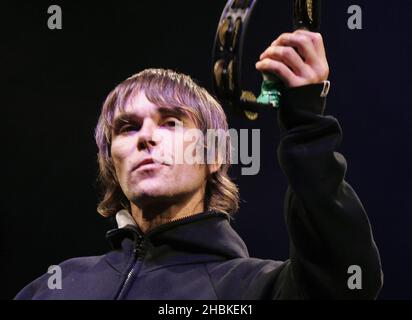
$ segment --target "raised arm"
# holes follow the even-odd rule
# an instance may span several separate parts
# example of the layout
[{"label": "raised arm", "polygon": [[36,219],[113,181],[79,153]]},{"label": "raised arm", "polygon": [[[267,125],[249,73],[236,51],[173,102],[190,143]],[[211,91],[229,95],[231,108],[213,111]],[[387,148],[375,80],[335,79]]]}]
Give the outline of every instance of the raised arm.
[{"label": "raised arm", "polygon": [[[261,55],[261,60],[256,66],[259,71],[276,73],[286,85],[278,116],[278,122],[281,129],[281,139],[278,149],[278,156],[280,165],[288,179],[289,184],[285,198],[285,214],[290,240],[290,258],[279,277],[274,298],[330,298],[371,299],[376,297],[382,285],[382,274],[380,260],[366,212],[355,192],[345,180],[347,166],[345,158],[337,151],[342,138],[342,131],[337,120],[333,117],[324,115],[325,98],[321,96],[323,81],[327,79],[329,71],[321,35],[306,31],[297,31],[292,34],[283,34]],[[361,271],[361,288],[351,289],[348,285],[350,266],[355,266],[356,270]]]}]

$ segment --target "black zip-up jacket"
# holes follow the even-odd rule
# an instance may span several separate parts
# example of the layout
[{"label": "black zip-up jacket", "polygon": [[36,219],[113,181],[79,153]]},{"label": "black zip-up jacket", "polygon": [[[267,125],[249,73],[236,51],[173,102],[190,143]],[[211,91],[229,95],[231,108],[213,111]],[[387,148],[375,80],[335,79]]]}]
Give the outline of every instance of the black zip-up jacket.
[{"label": "black zip-up jacket", "polygon": [[[365,210],[351,186],[345,181],[346,161],[336,150],[340,143],[342,132],[337,120],[333,117],[323,115],[326,100],[320,97],[321,85],[311,85],[303,87],[285,90],[278,118],[282,137],[278,149],[278,159],[289,183],[285,198],[284,208],[290,240],[290,258],[284,262],[251,258],[243,241],[232,228],[227,215],[209,211],[162,225],[144,235],[136,225],[130,224],[108,232],[107,236],[112,244],[113,250],[103,256],[74,258],[60,264],[62,272],[62,289],[49,289],[48,281],[52,274],[45,274],[27,286],[17,295],[15,299],[305,299],[309,298],[366,299],[375,299],[382,285],[382,274],[380,260]],[[350,289],[348,285],[348,268],[353,265],[359,266],[361,271],[361,289]]]}]

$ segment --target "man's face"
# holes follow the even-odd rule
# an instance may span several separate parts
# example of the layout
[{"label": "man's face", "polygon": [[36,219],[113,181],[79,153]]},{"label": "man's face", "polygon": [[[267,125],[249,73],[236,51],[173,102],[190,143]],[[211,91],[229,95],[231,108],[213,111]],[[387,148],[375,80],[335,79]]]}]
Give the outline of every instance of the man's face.
[{"label": "man's face", "polygon": [[[203,164],[190,164],[176,161],[175,151],[181,148],[185,150],[190,142],[183,142],[183,135],[185,131],[196,128],[195,124],[190,118],[174,113],[173,108],[169,110],[160,108],[147,100],[143,91],[129,100],[123,111],[116,110],[114,120],[114,127],[112,134],[111,154],[120,186],[128,199],[139,206],[162,200],[169,201],[192,195],[196,192],[203,191],[206,183],[207,167]],[[181,141],[176,150],[176,141]]]}]

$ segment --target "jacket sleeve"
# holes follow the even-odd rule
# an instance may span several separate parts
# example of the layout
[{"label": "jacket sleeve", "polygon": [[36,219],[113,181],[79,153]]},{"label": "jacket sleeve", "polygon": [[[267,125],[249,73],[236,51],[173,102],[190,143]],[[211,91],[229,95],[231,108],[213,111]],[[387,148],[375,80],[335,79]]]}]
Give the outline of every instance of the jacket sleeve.
[{"label": "jacket sleeve", "polygon": [[[284,206],[286,223],[290,239],[290,258],[286,263],[272,298],[283,299],[375,299],[381,289],[383,277],[379,254],[373,238],[370,224],[365,210],[355,192],[345,180],[347,166],[345,158],[336,151],[342,139],[342,131],[338,122],[333,116],[324,116],[325,98],[319,97],[323,84],[318,84],[285,90],[281,107],[278,114],[278,121],[281,132],[280,143],[277,150],[279,163],[289,183],[286,193]],[[357,283],[357,288],[349,288],[350,282]],[[349,266],[357,266],[354,272]]]}]

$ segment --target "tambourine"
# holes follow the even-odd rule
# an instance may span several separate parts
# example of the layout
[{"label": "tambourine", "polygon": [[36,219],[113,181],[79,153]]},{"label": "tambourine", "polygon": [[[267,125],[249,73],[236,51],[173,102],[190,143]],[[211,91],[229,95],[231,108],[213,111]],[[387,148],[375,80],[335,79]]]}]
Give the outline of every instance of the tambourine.
[{"label": "tambourine", "polygon": [[[226,5],[221,16],[218,26],[213,47],[213,68],[212,72],[213,80],[213,89],[216,96],[225,106],[229,106],[233,112],[244,114],[248,120],[252,120],[256,119],[259,112],[266,108],[279,108],[281,99],[282,86],[282,82],[273,75],[263,74],[263,79],[261,92],[258,98],[249,90],[242,89],[242,56],[245,39],[246,30],[256,4],[258,0],[229,0]],[[302,28],[313,31],[319,32],[320,28],[321,0],[293,0],[293,26],[294,30]]]}]

